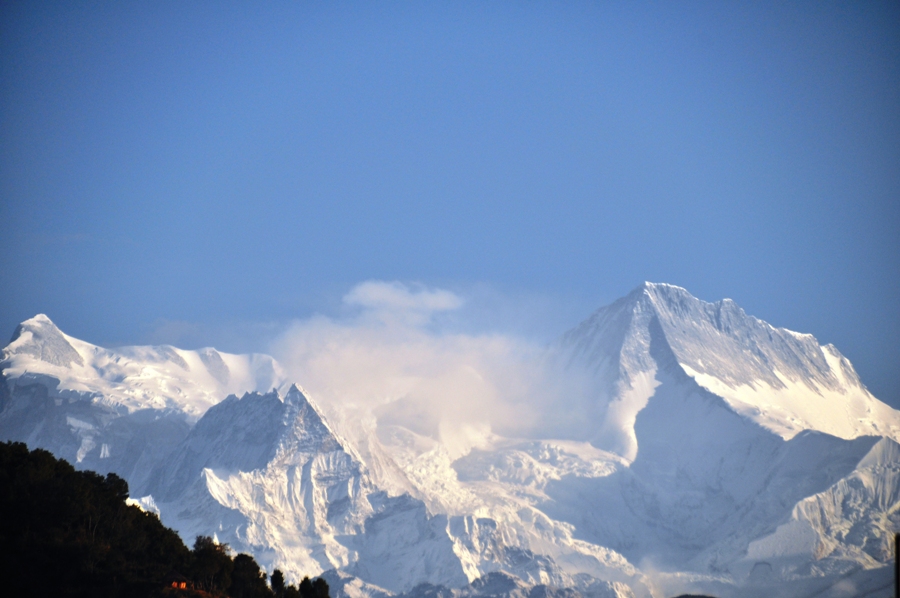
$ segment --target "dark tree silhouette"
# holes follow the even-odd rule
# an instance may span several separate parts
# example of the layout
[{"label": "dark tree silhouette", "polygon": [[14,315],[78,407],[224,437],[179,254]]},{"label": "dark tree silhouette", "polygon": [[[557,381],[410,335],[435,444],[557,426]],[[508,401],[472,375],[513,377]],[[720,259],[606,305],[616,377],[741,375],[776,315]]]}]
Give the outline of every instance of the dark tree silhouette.
[{"label": "dark tree silhouette", "polygon": [[267,576],[260,568],[252,556],[245,554],[238,554],[234,559],[234,565],[232,575],[232,581],[228,594],[233,598],[263,598],[273,596],[266,582]]},{"label": "dark tree silhouette", "polygon": [[271,588],[275,598],[283,598],[286,590],[283,572],[276,568],[271,575],[270,582]]},{"label": "dark tree silhouette", "polygon": [[313,584],[314,594],[315,598],[329,598],[329,587],[327,583],[323,578],[319,577],[314,580]]},{"label": "dark tree silhouette", "polygon": [[310,580],[309,577],[305,577],[300,583],[298,589],[298,594],[300,598],[329,598],[329,587],[326,581],[321,577],[314,580]]},{"label": "dark tree silhouette", "polygon": [[13,596],[149,596],[158,591],[170,571],[184,569],[191,556],[175,532],[162,526],[156,516],[125,504],[128,493],[127,483],[113,473],[104,476],[88,471],[77,471],[69,464],[42,450],[29,451],[23,443],[0,443],[0,577],[3,581],[3,594]]},{"label": "dark tree silhouette", "polygon": [[222,593],[230,587],[234,563],[228,553],[228,544],[217,544],[210,536],[197,536],[192,554],[191,576],[198,588],[211,593]]},{"label": "dark tree silhouette", "polygon": [[194,543],[193,558],[190,571],[191,577],[198,588],[207,592],[220,593],[228,589],[231,585],[231,572],[234,567],[234,562],[228,554],[228,544],[218,544],[208,536],[198,536]]},{"label": "dark tree silhouette", "polygon": [[[301,598],[329,598],[326,580],[305,578],[298,588],[293,585],[285,587],[283,572],[273,571],[271,591],[266,582],[266,574],[251,556],[241,553],[232,559],[227,544],[219,544],[207,536],[197,536],[192,552],[188,550],[175,532],[163,526],[155,515],[125,504],[129,485],[112,472],[104,476],[88,471],[77,471],[68,463],[43,450],[29,451],[23,443],[0,443],[0,574],[3,595],[22,597],[176,598]],[[185,574],[193,587],[172,589],[171,579],[185,580]]]},{"label": "dark tree silhouette", "polygon": [[302,598],[315,598],[315,593],[312,582],[308,577],[304,577],[300,583],[298,587],[299,593]]}]

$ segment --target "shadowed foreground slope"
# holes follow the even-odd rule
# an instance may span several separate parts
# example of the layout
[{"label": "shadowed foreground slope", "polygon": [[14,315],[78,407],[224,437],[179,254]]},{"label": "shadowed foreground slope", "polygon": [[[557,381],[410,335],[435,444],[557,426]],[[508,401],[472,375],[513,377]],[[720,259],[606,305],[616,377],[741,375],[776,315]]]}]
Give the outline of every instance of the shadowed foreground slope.
[{"label": "shadowed foreground slope", "polygon": [[[303,595],[307,598],[327,598],[328,590],[324,580],[304,581],[299,590],[292,585],[285,588],[279,571],[272,576],[277,590],[272,592],[254,559],[246,554],[229,557],[227,545],[217,544],[207,537],[198,537],[191,552],[175,532],[163,526],[156,516],[126,503],[129,485],[113,473],[103,476],[90,471],[77,471],[68,463],[41,449],[30,451],[24,443],[0,443],[0,570],[7,595],[24,596],[87,596],[130,597],[174,595],[185,596],[228,596],[239,598]],[[168,588],[172,580],[185,581],[186,590],[175,592]]]}]

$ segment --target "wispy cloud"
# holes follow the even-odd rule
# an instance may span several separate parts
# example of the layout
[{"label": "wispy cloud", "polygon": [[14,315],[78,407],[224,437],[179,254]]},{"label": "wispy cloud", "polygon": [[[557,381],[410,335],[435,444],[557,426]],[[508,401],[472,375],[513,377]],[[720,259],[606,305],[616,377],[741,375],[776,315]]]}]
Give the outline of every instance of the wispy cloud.
[{"label": "wispy cloud", "polygon": [[408,285],[397,282],[368,281],[355,286],[344,298],[344,302],[350,305],[355,305],[382,313],[414,313],[426,316],[436,312],[456,310],[462,306],[464,302],[462,298],[450,291],[441,289],[430,289],[420,284]]},{"label": "wispy cloud", "polygon": [[526,434],[539,420],[533,395],[548,387],[544,381],[543,345],[512,334],[495,332],[473,333],[441,330],[429,325],[434,315],[461,309],[467,302],[451,291],[395,282],[368,281],[356,286],[344,298],[344,303],[359,309],[343,319],[320,316],[293,322],[273,344],[272,352],[293,378],[305,386],[324,407],[334,412],[377,415],[383,423],[399,424],[421,434],[428,435],[462,451],[492,430],[508,434]]}]

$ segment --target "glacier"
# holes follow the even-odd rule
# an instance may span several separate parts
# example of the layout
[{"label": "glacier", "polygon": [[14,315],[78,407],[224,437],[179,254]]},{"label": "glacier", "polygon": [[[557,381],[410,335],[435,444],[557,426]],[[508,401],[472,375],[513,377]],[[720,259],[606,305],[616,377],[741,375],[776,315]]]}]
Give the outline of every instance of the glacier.
[{"label": "glacier", "polygon": [[900,413],[870,394],[847,359],[832,345],[820,346],[813,336],[774,327],[747,314],[731,300],[708,303],[671,284],[645,283],[563,335],[545,351],[544,365],[557,376],[581,379],[580,392],[546,398],[543,433],[517,438],[481,428],[465,453],[376,411],[339,413],[336,405],[320,405],[269,355],[229,355],[210,348],[188,351],[168,346],[105,349],[63,334],[44,314],[21,323],[0,358],[0,438],[44,448],[82,468],[115,472],[129,481],[134,504],[156,512],[189,543],[200,533],[253,555],[269,571],[277,567],[291,579],[322,574],[338,595],[351,598],[517,596],[655,597],[700,592],[717,596],[892,595],[892,535],[900,529]]}]

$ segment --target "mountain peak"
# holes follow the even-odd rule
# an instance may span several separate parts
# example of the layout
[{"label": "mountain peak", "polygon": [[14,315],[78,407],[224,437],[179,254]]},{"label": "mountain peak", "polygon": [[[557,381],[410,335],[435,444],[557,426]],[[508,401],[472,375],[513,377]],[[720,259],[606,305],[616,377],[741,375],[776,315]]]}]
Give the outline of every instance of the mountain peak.
[{"label": "mountain peak", "polygon": [[39,313],[33,317],[25,320],[16,327],[10,340],[10,343],[13,343],[22,336],[22,333],[40,330],[60,332],[59,328],[55,325],[49,317],[43,313]]},{"label": "mountain peak", "polygon": [[644,281],[634,289],[631,293],[641,292],[650,294],[657,293],[674,293],[689,294],[685,288],[672,284],[647,281]]},{"label": "mountain peak", "polygon": [[295,383],[291,383],[290,387],[282,399],[284,403],[288,404],[299,405],[310,402],[308,395],[300,386]]},{"label": "mountain peak", "polygon": [[68,367],[73,363],[83,367],[85,361],[78,352],[69,342],[66,337],[54,323],[44,314],[37,315],[21,323],[16,327],[9,345],[4,349],[3,356],[4,360],[13,355],[30,355],[40,360],[57,366]]},{"label": "mountain peak", "polygon": [[55,325],[47,315],[42,313],[39,313],[24,322],[33,322],[43,324],[48,324],[55,327]]},{"label": "mountain peak", "polygon": [[[643,376],[657,379],[660,368],[690,380],[726,400],[730,407],[787,438],[807,428],[846,438],[853,438],[863,434],[900,433],[900,421],[892,411],[866,391],[850,363],[834,347],[821,347],[814,336],[775,327],[747,313],[730,298],[711,303],[698,299],[679,286],[645,282],[617,301],[596,311],[590,318],[563,336],[559,345],[570,366],[577,363],[598,378],[611,405],[618,405],[624,396],[640,387]],[[643,406],[643,401],[633,400],[629,413]]]},{"label": "mountain peak", "polygon": [[657,283],[646,281],[633,288],[629,293],[610,304],[595,311],[582,325],[592,322],[596,324],[601,321],[614,319],[626,314],[652,314],[660,310],[667,311],[674,309],[684,311],[688,305],[700,301],[691,295],[687,290],[682,287],[665,283]]},{"label": "mountain peak", "polygon": [[644,282],[624,297],[605,307],[599,309],[587,320],[564,336],[563,344],[578,344],[580,353],[593,360],[623,358],[630,371],[645,371],[650,364],[648,357],[651,326],[659,332],[658,338],[671,349],[678,364],[692,373],[714,376],[728,386],[754,386],[762,382],[775,389],[785,387],[785,380],[805,380],[811,387],[837,389],[840,385],[822,349],[813,336],[774,327],[759,319],[749,315],[732,299],[724,299],[711,303],[698,299],[681,287],[663,283]]},{"label": "mountain peak", "polygon": [[284,398],[274,389],[269,393],[249,392],[240,397],[233,394],[207,410],[192,429],[178,451],[174,463],[166,466],[175,473],[159,475],[164,481],[157,491],[166,500],[186,488],[185,480],[195,477],[204,467],[245,472],[264,469],[279,453],[292,460],[304,455],[329,452],[343,448],[320,414],[296,386],[292,386]]}]

